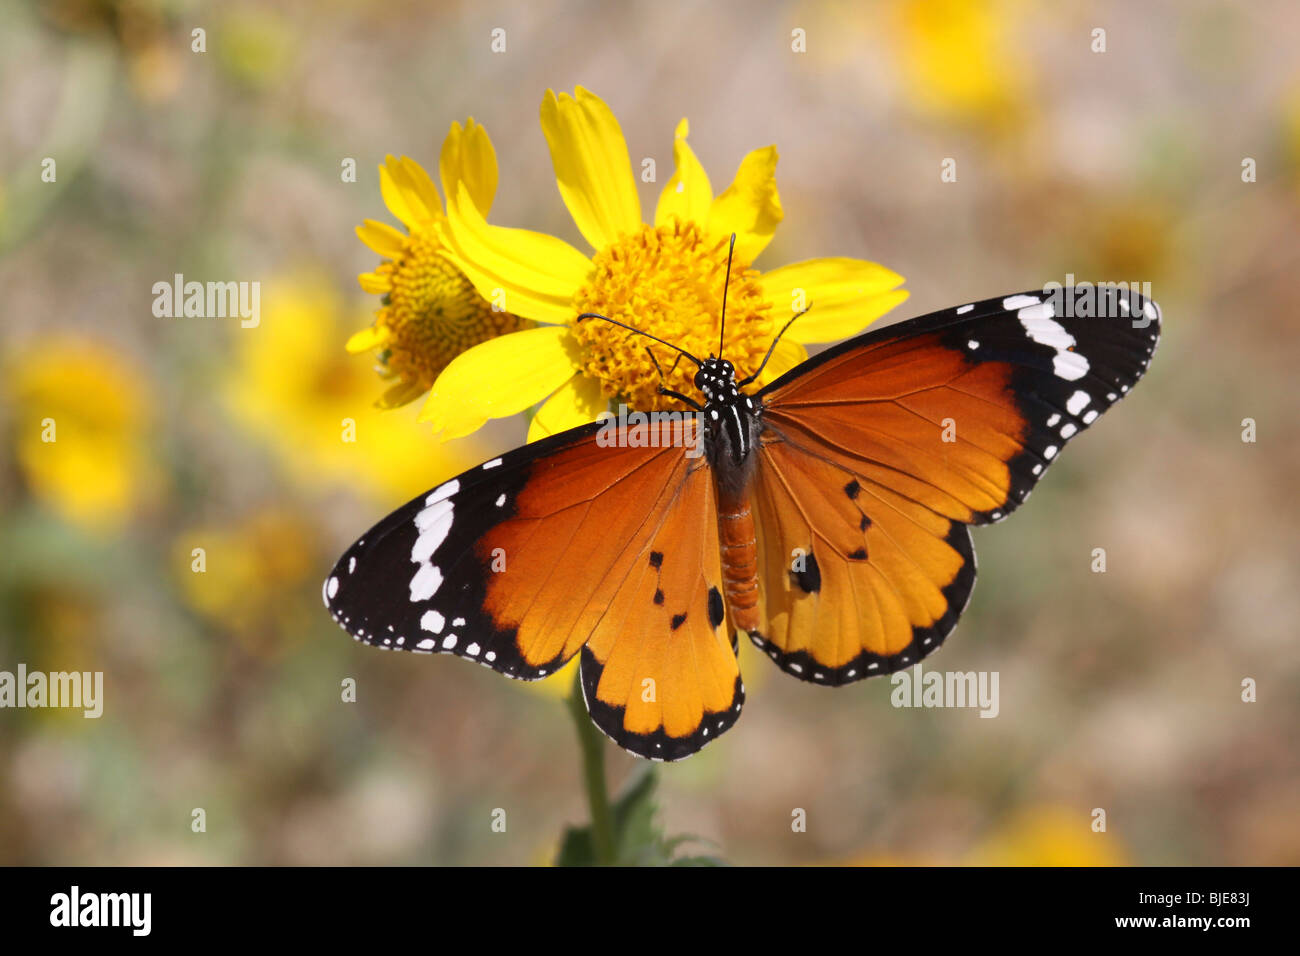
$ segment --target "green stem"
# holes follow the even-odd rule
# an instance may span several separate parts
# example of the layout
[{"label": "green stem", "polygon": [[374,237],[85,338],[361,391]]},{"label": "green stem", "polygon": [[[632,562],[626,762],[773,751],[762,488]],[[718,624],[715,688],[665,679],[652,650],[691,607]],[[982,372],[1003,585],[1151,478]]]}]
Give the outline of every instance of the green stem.
[{"label": "green stem", "polygon": [[582,691],[580,669],[575,669],[574,685],[567,700],[569,712],[574,720],[582,756],[584,780],[592,820],[591,829],[594,857],[597,865],[612,865],[615,861],[615,853],[612,816],[605,778],[604,755],[605,751],[604,738],[588,714]]}]

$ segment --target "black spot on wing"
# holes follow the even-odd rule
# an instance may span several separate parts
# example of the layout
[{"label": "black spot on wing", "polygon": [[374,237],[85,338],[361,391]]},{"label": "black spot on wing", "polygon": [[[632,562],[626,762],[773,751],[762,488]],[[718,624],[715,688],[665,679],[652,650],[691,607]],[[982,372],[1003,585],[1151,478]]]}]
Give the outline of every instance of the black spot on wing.
[{"label": "black spot on wing", "polygon": [[651,551],[649,557],[650,566],[656,569],[661,568],[664,556],[660,551]]},{"label": "black spot on wing", "polygon": [[657,588],[653,596],[653,603],[656,605],[663,605],[665,598],[664,592],[660,589]]},{"label": "black spot on wing", "polygon": [[820,570],[815,556],[810,548],[807,553],[800,558],[796,559],[795,568],[792,572],[796,582],[805,593],[815,593],[820,590],[821,580]]},{"label": "black spot on wing", "polygon": [[676,631],[685,623],[687,616],[686,612],[673,615],[670,626],[672,631]]},{"label": "black spot on wing", "polygon": [[715,628],[719,627],[723,622],[725,614],[725,608],[722,596],[717,587],[710,587],[707,596],[707,608],[710,624]]}]

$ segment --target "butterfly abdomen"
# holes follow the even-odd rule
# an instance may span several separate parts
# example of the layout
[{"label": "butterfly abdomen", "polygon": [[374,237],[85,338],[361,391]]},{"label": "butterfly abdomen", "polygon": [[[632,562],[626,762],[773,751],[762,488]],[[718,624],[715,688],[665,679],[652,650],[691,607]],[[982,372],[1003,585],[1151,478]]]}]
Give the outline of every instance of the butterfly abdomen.
[{"label": "butterfly abdomen", "polygon": [[754,520],[748,496],[728,496],[725,492],[720,496],[718,520],[723,582],[732,627],[748,631],[759,627],[758,609],[757,550]]}]

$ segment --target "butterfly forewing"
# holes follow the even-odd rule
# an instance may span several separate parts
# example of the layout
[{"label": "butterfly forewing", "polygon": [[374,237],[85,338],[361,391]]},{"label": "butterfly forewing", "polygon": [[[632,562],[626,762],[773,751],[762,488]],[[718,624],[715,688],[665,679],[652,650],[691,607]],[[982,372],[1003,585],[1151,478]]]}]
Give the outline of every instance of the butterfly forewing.
[{"label": "butterfly forewing", "polygon": [[398,509],[346,551],[325,583],[324,601],[337,621],[359,641],[390,649],[457,654],[515,678],[533,680],[552,674],[583,647],[582,683],[594,722],[620,745],[642,756],[672,760],[693,752],[735,720],[743,693],[717,595],[720,573],[711,476],[705,460],[684,453],[696,443],[689,433],[675,445],[635,448],[621,436],[608,444],[597,443],[595,424],[526,446],[460,475]]}]

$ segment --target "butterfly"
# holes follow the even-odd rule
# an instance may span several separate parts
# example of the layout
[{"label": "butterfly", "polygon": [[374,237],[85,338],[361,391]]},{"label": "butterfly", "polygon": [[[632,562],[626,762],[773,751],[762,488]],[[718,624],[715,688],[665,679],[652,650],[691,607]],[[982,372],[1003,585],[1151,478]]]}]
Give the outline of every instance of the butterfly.
[{"label": "butterfly", "polygon": [[726,359],[679,354],[697,365],[694,383],[706,401],[661,388],[684,406],[676,442],[637,441],[632,423],[593,422],[513,450],[451,479],[394,511],[348,548],[324,583],[323,600],[336,621],[356,639],[381,648],[459,655],[514,679],[543,679],[580,654],[579,681],[592,721],[619,746],[640,757],[673,761],[693,754],[737,722],[745,695],[737,658],[739,637],[751,640],[783,670],[804,681],[832,687],[909,667],[939,648],[969,602],[977,570],[969,527],[1002,521],[1023,502],[1062,449],[1132,388],[1146,370],[1159,340],[1160,312],[1149,298],[1100,285],[1086,317],[1069,307],[1075,290],[1021,293],[950,308],[862,334],[810,358],[754,392]]}]

